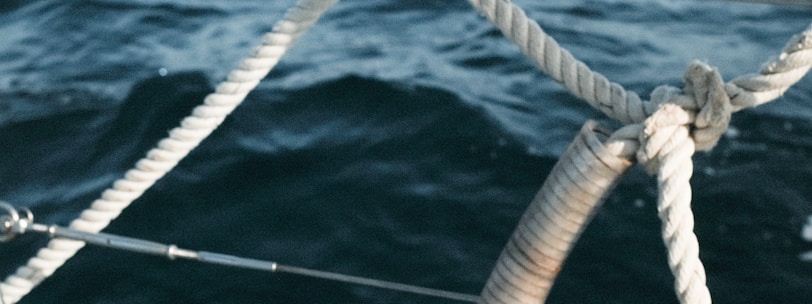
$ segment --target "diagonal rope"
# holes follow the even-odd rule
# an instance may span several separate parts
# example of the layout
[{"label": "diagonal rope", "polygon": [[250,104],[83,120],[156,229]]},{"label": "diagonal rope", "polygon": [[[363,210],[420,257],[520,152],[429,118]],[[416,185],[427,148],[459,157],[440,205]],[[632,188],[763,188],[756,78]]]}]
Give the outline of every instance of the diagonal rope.
[{"label": "diagonal rope", "polygon": [[[658,198],[658,213],[663,223],[662,236],[668,250],[668,262],[675,279],[675,290],[681,303],[712,303],[706,284],[706,274],[699,256],[699,244],[693,231],[694,221],[691,209],[691,194],[690,179],[693,170],[692,155],[696,150],[710,150],[727,128],[732,112],[766,103],[779,97],[790,87],[806,75],[812,65],[812,26],[790,40],[780,55],[766,63],[756,74],[745,75],[725,84],[716,70],[698,62],[692,63],[685,75],[685,86],[682,90],[667,86],[660,86],[653,92],[651,101],[642,101],[635,93],[626,91],[621,85],[609,81],[602,75],[593,71],[562,48],[517,6],[508,0],[469,0],[472,5],[498,28],[547,74],[571,92],[608,116],[628,125],[643,125],[639,136],[640,146],[636,159],[644,164],[651,174],[656,174],[660,192]],[[535,288],[533,282],[528,282],[526,288]],[[503,299],[492,299],[497,303]]]},{"label": "diagonal rope", "polygon": [[[603,75],[592,70],[581,61],[577,60],[570,52],[563,48],[520,8],[508,0],[468,0],[472,5],[490,21],[546,74],[567,88],[569,92],[585,101],[608,116],[625,124],[642,122],[656,110],[656,105],[641,100],[636,93],[628,91],[620,85],[610,81]],[[726,87],[735,111],[763,104],[779,97],[791,86],[802,78],[812,66],[812,25],[803,32],[790,40],[780,55],[766,63],[758,73],[742,76],[731,81]]]},{"label": "diagonal rope", "polygon": [[[203,104],[195,108],[191,115],[182,120],[181,125],[170,131],[170,136],[164,139],[120,179],[114,182],[113,186],[102,193],[101,197],[92,203],[91,207],[83,211],[79,217],[70,223],[70,228],[88,232],[98,232],[102,230],[126,208],[158,180],[171,170],[193,149],[218,127],[229,114],[233,111],[270,71],[287,51],[305,31],[309,29],[318,19],[337,0],[301,0],[288,11],[283,19],[276,23],[272,31],[265,35],[263,45],[256,49],[252,56],[244,60],[238,69],[233,70],[228,76],[226,80],[217,86],[215,92],[206,97]],[[37,254],[0,284],[0,292],[3,296],[3,303],[16,303],[42,281],[48,277],[85,245],[82,241],[55,239],[50,241],[46,247],[39,250]]]},{"label": "diagonal rope", "polygon": [[[769,62],[757,74],[745,75],[723,85],[717,71],[694,63],[686,74],[686,86],[681,90],[661,86],[652,95],[652,101],[643,101],[633,92],[628,92],[620,85],[609,81],[602,75],[593,71],[562,48],[519,8],[507,0],[469,0],[544,71],[574,94],[608,115],[624,123],[641,125],[640,146],[637,157],[657,176],[659,188],[658,211],[663,223],[663,238],[669,249],[669,264],[675,276],[675,288],[682,303],[710,303],[710,297],[705,286],[705,273],[698,255],[698,243],[693,232],[693,218],[690,208],[690,178],[692,171],[691,157],[695,150],[710,149],[727,126],[731,112],[762,104],[780,97],[790,86],[802,78],[812,65],[812,26],[789,42],[781,55]],[[262,46],[236,70],[188,117],[140,161],[75,220],[69,225],[74,229],[96,233],[103,229],[147,189],[171,169],[218,126],[272,68],[287,49],[336,0],[320,1],[301,0],[274,28]],[[76,253],[85,243],[77,241],[53,240],[23,267],[0,284],[0,301],[16,302]]]},{"label": "diagonal rope", "polygon": [[642,122],[652,110],[646,111],[645,104],[636,93],[627,91],[620,85],[610,81],[603,75],[593,71],[585,64],[573,57],[571,53],[560,46],[551,36],[547,35],[537,22],[529,18],[521,8],[506,0],[468,0],[476,9],[487,18],[546,74],[566,87],[571,93],[607,115],[626,124],[634,122]]},{"label": "diagonal rope", "polygon": [[805,76],[812,67],[812,24],[805,31],[792,37],[783,49],[781,53],[764,64],[758,73],[744,75],[734,79],[727,84],[726,88],[735,112],[744,108],[757,106],[781,97],[783,93]]}]

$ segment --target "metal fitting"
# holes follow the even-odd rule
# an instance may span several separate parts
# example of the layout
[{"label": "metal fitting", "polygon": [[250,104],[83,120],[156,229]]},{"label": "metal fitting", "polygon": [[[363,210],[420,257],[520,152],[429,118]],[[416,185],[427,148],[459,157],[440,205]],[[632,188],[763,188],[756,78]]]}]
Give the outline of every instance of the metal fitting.
[{"label": "metal fitting", "polygon": [[[33,214],[29,209],[23,208],[18,211],[10,204],[4,201],[0,201],[0,211],[4,212],[5,214],[0,215],[0,222],[2,222],[0,233],[0,242],[6,242],[11,240],[18,234],[22,234],[26,232],[29,227],[33,222]],[[25,218],[20,218],[20,212],[24,213]]]}]

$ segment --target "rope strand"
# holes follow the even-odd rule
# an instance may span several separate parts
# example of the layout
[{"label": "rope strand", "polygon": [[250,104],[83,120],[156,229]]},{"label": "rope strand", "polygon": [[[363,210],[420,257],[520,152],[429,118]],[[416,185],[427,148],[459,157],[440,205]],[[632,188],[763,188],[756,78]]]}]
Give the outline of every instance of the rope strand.
[{"label": "rope strand", "polygon": [[[136,199],[140,196],[159,179],[172,169],[193,149],[218,127],[226,117],[244,100],[247,95],[270,71],[284,54],[297,40],[337,0],[300,0],[274,27],[271,33],[265,36],[263,45],[256,50],[251,57],[243,61],[239,68],[231,72],[225,81],[217,86],[215,92],[206,97],[203,104],[195,108],[192,114],[184,119],[179,126],[170,131],[170,136],[162,140],[121,179],[115,182],[112,187],[104,191],[98,199],[76,219],[70,223],[70,228],[90,232],[98,232],[103,229]],[[52,240],[24,265],[7,278],[0,286],[7,302],[16,303],[43,280],[48,277],[84,246],[84,242],[72,240]]]},{"label": "rope strand", "polygon": [[567,50],[559,46],[556,40],[545,33],[538,23],[528,17],[522,9],[508,0],[468,0],[472,5],[487,18],[530,59],[545,73],[568,89],[571,93],[612,118],[625,124],[642,122],[652,110],[645,105],[637,94],[626,90],[620,85],[610,81],[603,75],[593,71],[585,64],[577,59]]},{"label": "rope strand", "polygon": [[[716,70],[698,62],[692,63],[685,75],[685,87],[681,90],[667,86],[660,86],[653,92],[651,101],[642,101],[635,93],[626,91],[621,85],[609,81],[602,75],[591,70],[544,32],[536,22],[527,17],[523,10],[508,0],[469,0],[472,5],[498,28],[549,76],[560,83],[572,93],[606,115],[627,125],[645,125],[639,136],[640,143],[637,158],[652,174],[657,174],[659,190],[658,211],[663,224],[662,235],[667,248],[669,265],[675,278],[675,290],[681,303],[712,303],[707,287],[705,271],[699,256],[699,244],[693,231],[694,221],[690,207],[691,201],[690,177],[693,169],[691,157],[696,150],[710,150],[727,128],[732,112],[762,104],[774,100],[805,75],[812,66],[812,25],[801,34],[793,37],[778,57],[765,64],[758,74],[746,75],[725,84]],[[503,298],[483,298],[494,303],[517,300],[510,295]],[[533,297],[530,301],[541,301],[544,297]],[[489,294],[487,288],[482,294]]]}]

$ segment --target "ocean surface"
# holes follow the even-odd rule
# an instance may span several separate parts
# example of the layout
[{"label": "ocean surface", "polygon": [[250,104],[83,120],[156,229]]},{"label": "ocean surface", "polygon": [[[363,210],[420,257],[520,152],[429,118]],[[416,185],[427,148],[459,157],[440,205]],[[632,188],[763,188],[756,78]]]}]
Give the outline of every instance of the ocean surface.
[{"label": "ocean surface", "polygon": [[[183,247],[276,261],[285,264],[478,295],[516,223],[555,162],[587,119],[597,119],[608,127],[618,127],[544,75],[465,1],[358,0],[338,2],[300,41],[223,125],[107,228],[107,232],[173,244]],[[161,138],[253,50],[294,1],[18,0],[0,3],[0,199],[32,209],[39,223],[66,225]],[[696,154],[692,181],[696,229],[714,303],[812,303],[812,264],[798,257],[812,248],[799,234],[805,218],[812,213],[812,77],[807,77],[773,103],[734,114],[730,129],[713,151]],[[679,86],[686,66],[696,58],[717,67],[725,79],[753,72],[812,22],[812,9],[715,1],[615,0],[516,1],[553,37],[589,66],[645,98],[659,84]],[[309,278],[207,265],[88,246],[19,303],[454,303],[438,299]],[[549,298],[549,303],[676,303],[655,207],[657,191],[654,179],[638,167],[624,177],[574,248]],[[26,235],[0,245],[0,277],[8,276],[48,241],[43,236]]]}]

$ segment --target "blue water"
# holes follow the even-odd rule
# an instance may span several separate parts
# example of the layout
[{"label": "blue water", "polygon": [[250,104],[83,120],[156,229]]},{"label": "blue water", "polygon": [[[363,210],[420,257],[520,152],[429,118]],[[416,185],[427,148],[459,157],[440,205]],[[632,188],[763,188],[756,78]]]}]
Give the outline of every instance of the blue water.
[{"label": "blue water", "polygon": [[[586,118],[613,124],[541,73],[464,1],[342,1],[328,12],[217,131],[123,214],[105,231],[197,249],[277,261],[285,264],[476,294],[480,291],[513,227],[551,168]],[[0,199],[32,208],[39,222],[66,225],[172,127],[246,56],[294,1],[72,1],[3,1],[0,15]],[[797,255],[812,248],[799,234],[804,218],[812,212],[812,80],[809,76],[774,103],[735,114],[729,131],[713,151],[697,154],[693,186],[696,228],[715,303],[811,303],[812,263],[801,262]],[[546,31],[591,67],[645,97],[659,84],[679,85],[686,65],[696,58],[717,66],[726,79],[754,71],[812,21],[810,9],[711,1],[523,1],[517,1]],[[175,261],[99,248],[86,248],[20,303],[449,303],[430,298],[299,277]],[[549,303],[676,303],[655,208],[656,184],[639,167],[628,173],[577,243],[550,296]],[[39,236],[24,236],[0,246],[0,277],[11,273],[47,241]]]}]

